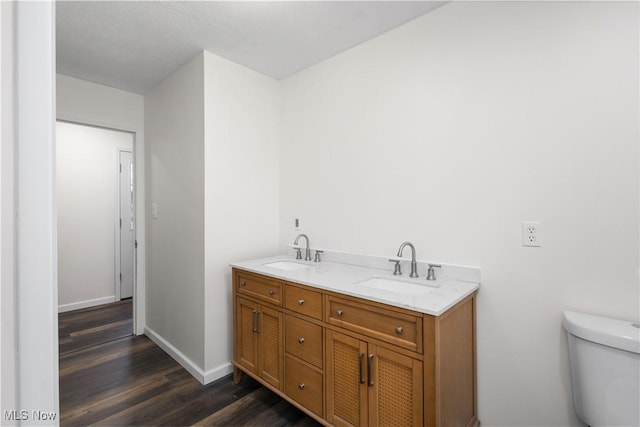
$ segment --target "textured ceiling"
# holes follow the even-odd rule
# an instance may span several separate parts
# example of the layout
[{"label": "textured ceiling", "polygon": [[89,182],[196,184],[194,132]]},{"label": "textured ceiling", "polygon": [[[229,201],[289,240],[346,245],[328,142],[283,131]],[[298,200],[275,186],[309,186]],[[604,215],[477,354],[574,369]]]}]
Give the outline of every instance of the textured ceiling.
[{"label": "textured ceiling", "polygon": [[57,71],[62,74],[141,94],[145,93],[203,49],[260,72],[278,79],[284,78],[413,19],[445,3],[431,1],[149,1],[58,1],[56,5]]}]

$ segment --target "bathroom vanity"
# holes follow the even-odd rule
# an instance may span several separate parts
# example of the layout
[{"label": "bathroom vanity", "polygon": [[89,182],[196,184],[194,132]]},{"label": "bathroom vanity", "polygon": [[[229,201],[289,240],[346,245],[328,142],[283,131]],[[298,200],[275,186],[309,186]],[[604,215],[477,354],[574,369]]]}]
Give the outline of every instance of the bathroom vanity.
[{"label": "bathroom vanity", "polygon": [[243,371],[323,424],[341,426],[477,426],[475,338],[475,297],[479,286],[477,282],[446,278],[429,283],[423,278],[410,280],[392,275],[385,264],[375,265],[376,260],[369,260],[361,266],[328,261],[317,263],[300,261],[285,256],[233,264],[234,342],[234,382],[238,382]]}]

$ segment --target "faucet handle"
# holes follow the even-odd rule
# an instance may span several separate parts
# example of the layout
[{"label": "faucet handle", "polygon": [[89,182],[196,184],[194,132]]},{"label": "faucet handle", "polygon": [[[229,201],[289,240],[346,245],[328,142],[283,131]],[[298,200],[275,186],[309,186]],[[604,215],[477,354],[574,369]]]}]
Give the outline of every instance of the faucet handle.
[{"label": "faucet handle", "polygon": [[295,247],[293,248],[297,251],[296,255],[296,259],[302,259],[301,250],[301,248],[299,247]]},{"label": "faucet handle", "polygon": [[393,262],[395,263],[393,275],[402,275],[402,273],[399,259],[389,259],[389,262]]},{"label": "faucet handle", "polygon": [[435,264],[428,264],[428,269],[426,281],[427,280],[433,281],[436,280],[434,268],[441,268],[442,266],[443,265]]},{"label": "faucet handle", "polygon": [[321,250],[317,250],[316,249],[315,254],[314,262],[321,262],[321,258],[320,255],[325,252]]}]

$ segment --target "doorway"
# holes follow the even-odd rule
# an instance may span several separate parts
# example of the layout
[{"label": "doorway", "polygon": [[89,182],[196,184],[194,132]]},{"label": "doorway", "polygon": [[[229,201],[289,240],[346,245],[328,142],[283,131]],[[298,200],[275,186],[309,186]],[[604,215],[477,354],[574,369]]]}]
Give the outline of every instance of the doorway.
[{"label": "doorway", "polygon": [[116,294],[116,301],[133,297],[134,268],[135,246],[135,233],[134,180],[133,151],[119,148],[118,153],[119,164],[118,169],[118,217],[116,220],[118,223],[116,227],[118,235],[116,241],[116,256],[115,258],[117,275],[115,288]]},{"label": "doorway", "polygon": [[135,198],[134,133],[68,122],[58,121],[56,125],[56,169],[58,248],[59,347],[61,354],[130,335],[134,332],[133,316],[135,295]]}]

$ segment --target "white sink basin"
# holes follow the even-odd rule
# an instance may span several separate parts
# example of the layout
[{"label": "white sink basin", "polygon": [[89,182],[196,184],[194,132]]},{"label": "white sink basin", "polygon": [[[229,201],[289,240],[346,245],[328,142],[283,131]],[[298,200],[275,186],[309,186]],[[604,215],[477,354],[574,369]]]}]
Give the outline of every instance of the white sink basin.
[{"label": "white sink basin", "polygon": [[270,267],[282,270],[291,271],[307,269],[312,266],[296,262],[284,261],[276,261],[268,263],[262,265],[266,267]]},{"label": "white sink basin", "polygon": [[357,283],[357,285],[367,288],[380,291],[391,292],[395,294],[399,294],[413,296],[422,296],[431,293],[434,289],[434,287],[439,287],[439,285],[434,285],[426,283],[422,284],[401,280],[379,277],[373,277]]}]

